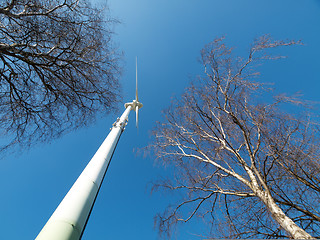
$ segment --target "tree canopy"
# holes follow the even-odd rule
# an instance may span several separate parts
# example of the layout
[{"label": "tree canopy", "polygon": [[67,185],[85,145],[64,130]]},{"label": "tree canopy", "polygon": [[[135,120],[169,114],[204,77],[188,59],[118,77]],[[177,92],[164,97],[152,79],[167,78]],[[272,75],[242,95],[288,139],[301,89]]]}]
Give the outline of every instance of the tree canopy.
[{"label": "tree canopy", "polygon": [[[182,96],[174,100],[170,108],[164,110],[164,120],[158,123],[154,131],[155,140],[150,146],[159,161],[174,167],[175,175],[155,184],[155,188],[179,192],[181,197],[180,201],[169,207],[157,216],[156,221],[160,232],[170,234],[170,230],[179,223],[187,222],[197,217],[201,218],[212,228],[212,238],[291,238],[304,239],[320,237],[320,205],[319,130],[318,125],[303,101],[283,95],[277,96],[264,84],[257,81],[258,73],[255,67],[264,60],[278,58],[267,53],[272,48],[301,44],[295,41],[276,41],[267,36],[262,36],[253,43],[246,58],[234,57],[232,49],[226,46],[223,38],[216,39],[201,51],[201,61],[205,73],[200,76],[187,88]],[[285,104],[294,104],[295,110],[290,112]]]},{"label": "tree canopy", "polygon": [[65,131],[74,129],[86,124],[96,116],[97,112],[107,113],[115,109],[119,99],[119,55],[112,43],[112,28],[115,22],[111,17],[106,18],[106,11],[95,8],[86,0],[2,0],[0,4],[0,80],[0,128],[3,141],[2,150],[16,144],[29,145],[35,141],[45,141],[58,136]]}]

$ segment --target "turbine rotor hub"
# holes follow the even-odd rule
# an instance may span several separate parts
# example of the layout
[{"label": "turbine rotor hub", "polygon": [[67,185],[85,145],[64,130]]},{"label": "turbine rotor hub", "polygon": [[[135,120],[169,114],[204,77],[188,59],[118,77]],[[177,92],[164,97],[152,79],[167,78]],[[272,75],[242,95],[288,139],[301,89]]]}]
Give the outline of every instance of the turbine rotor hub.
[{"label": "turbine rotor hub", "polygon": [[131,106],[132,110],[135,110],[137,106],[139,110],[141,108],[143,107],[143,104],[136,100],[133,100],[133,101],[129,103],[125,103],[124,107],[125,105],[125,109],[126,108],[130,106]]}]

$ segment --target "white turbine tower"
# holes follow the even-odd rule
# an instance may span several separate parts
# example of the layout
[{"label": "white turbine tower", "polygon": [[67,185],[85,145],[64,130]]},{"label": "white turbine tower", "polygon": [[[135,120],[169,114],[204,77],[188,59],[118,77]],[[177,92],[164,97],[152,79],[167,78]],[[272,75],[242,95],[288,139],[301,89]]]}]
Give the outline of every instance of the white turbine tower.
[{"label": "white turbine tower", "polygon": [[131,110],[135,110],[136,114],[136,125],[138,128],[138,111],[143,105],[138,101],[137,72],[137,58],[136,61],[136,98],[131,102],[125,104],[125,110],[121,117],[117,119],[108,135],[100,147],[64,198],[41,231],[35,240],[77,240],[81,239],[83,233],[96,199],[98,193],[119,139],[127,124],[128,120],[128,116]]}]

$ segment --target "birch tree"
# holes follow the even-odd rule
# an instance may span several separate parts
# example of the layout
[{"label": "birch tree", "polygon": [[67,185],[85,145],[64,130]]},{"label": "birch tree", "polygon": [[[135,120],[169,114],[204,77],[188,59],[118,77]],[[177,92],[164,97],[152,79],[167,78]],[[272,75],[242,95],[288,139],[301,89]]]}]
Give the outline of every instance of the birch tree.
[{"label": "birch tree", "polygon": [[[151,147],[159,160],[174,167],[175,173],[172,178],[158,182],[154,187],[171,191],[178,191],[182,197],[179,202],[169,207],[155,219],[161,233],[169,233],[176,224],[187,222],[196,217],[203,218],[206,223],[211,224],[213,237],[236,238],[284,238],[307,239],[319,237],[320,215],[319,130],[318,125],[313,122],[310,114],[306,114],[304,102],[286,95],[269,97],[273,94],[266,85],[255,80],[258,74],[255,70],[256,63],[269,59],[279,58],[266,54],[270,49],[298,44],[294,41],[275,41],[266,35],[254,41],[247,58],[233,57],[232,49],[225,46],[223,38],[217,39],[205,47],[201,53],[201,61],[205,72],[187,88],[181,97],[173,101],[172,106],[164,112],[165,120],[158,123],[154,131],[155,140]],[[294,104],[295,110],[290,112],[285,104]]]},{"label": "birch tree", "polygon": [[97,112],[107,113],[114,109],[119,99],[118,81],[119,73],[119,56],[112,43],[112,27],[115,21],[109,17],[105,11],[93,7],[85,0],[1,0],[0,5],[0,120],[2,143],[2,150],[15,144],[28,145],[35,141],[44,141],[58,136],[66,130],[71,130],[86,124],[95,117]]}]

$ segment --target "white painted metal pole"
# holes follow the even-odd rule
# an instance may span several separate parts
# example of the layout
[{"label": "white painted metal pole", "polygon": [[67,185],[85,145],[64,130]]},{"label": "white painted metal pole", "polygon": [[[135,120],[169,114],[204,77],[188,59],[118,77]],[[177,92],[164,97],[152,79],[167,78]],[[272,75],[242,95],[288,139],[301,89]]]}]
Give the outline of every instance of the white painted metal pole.
[{"label": "white painted metal pole", "polygon": [[112,156],[118,141],[127,123],[129,113],[135,107],[136,103],[130,103],[126,105],[126,109],[120,118],[116,121],[107,137],[91,160],[76,181],[48,221],[35,240],[80,240],[87,222],[100,187]]}]

